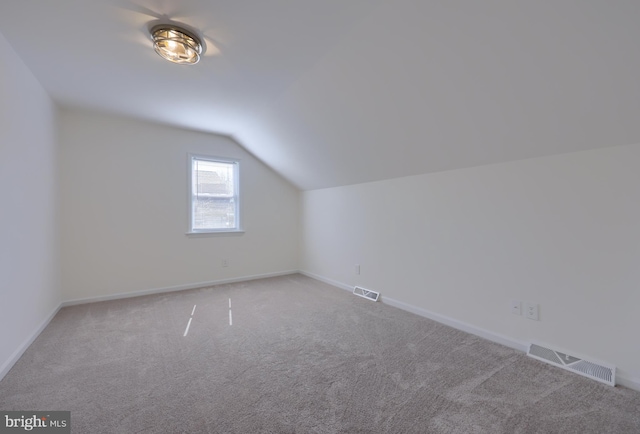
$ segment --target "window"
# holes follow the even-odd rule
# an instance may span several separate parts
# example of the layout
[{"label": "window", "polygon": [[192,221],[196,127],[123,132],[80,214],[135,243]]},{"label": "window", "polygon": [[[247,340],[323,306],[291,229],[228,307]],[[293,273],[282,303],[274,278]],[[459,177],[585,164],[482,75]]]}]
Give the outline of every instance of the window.
[{"label": "window", "polygon": [[190,222],[189,233],[240,232],[239,218],[239,162],[235,160],[223,159],[212,157],[190,155],[190,184]]}]

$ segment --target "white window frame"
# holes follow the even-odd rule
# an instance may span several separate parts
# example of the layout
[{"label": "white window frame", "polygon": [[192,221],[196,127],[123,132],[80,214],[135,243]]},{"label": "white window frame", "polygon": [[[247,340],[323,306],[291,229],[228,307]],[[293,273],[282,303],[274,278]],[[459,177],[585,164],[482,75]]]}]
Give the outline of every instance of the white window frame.
[{"label": "white window frame", "polygon": [[[244,233],[241,224],[241,204],[240,181],[240,159],[219,157],[199,154],[188,154],[188,228],[187,235],[213,235],[236,234],[240,234]],[[219,163],[234,164],[234,170],[235,226],[231,228],[209,229],[199,229],[193,227],[194,219],[194,208],[195,204],[194,200],[193,181],[194,172],[193,167],[194,160],[210,161]]]}]

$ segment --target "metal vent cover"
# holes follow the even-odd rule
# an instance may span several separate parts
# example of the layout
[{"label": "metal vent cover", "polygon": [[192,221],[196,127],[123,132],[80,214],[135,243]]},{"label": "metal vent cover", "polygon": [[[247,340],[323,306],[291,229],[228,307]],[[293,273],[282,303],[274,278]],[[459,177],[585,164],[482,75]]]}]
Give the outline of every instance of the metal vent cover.
[{"label": "metal vent cover", "polygon": [[615,386],[615,366],[601,363],[601,362],[596,363],[592,361],[588,361],[576,356],[540,345],[531,343],[527,354],[531,357],[565,369],[611,386]]},{"label": "metal vent cover", "polygon": [[353,292],[353,294],[357,295],[364,298],[374,301],[378,301],[379,295],[379,293],[375,291],[369,290],[356,286],[355,285]]}]

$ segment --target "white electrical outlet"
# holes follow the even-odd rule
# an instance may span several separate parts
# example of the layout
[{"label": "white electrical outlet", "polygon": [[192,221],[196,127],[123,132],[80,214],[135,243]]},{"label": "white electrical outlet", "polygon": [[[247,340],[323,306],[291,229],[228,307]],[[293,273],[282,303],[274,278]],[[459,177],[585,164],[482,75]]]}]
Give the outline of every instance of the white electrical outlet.
[{"label": "white electrical outlet", "polygon": [[222,259],[221,262],[221,266],[224,267],[228,267],[229,264],[228,259]]},{"label": "white electrical outlet", "polygon": [[522,314],[521,309],[521,301],[517,300],[512,300],[511,303],[510,308],[511,306],[511,313],[515,315],[520,315]]},{"label": "white electrical outlet", "polygon": [[356,275],[360,275],[360,264],[356,264],[355,267],[355,273]]},{"label": "white electrical outlet", "polygon": [[539,305],[535,303],[527,302],[525,302],[525,314],[526,318],[537,321],[539,320]]}]

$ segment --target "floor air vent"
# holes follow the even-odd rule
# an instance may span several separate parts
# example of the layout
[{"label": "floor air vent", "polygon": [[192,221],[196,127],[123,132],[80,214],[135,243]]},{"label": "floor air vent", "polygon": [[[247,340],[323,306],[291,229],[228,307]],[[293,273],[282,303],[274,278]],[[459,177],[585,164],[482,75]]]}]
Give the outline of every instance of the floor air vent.
[{"label": "floor air vent", "polygon": [[534,358],[551,364],[606,384],[611,386],[615,386],[615,367],[610,365],[588,361],[575,356],[532,343],[529,348],[528,355]]},{"label": "floor air vent", "polygon": [[353,292],[354,294],[367,299],[374,301],[378,301],[379,296],[379,292],[369,290],[359,287],[355,286]]}]

